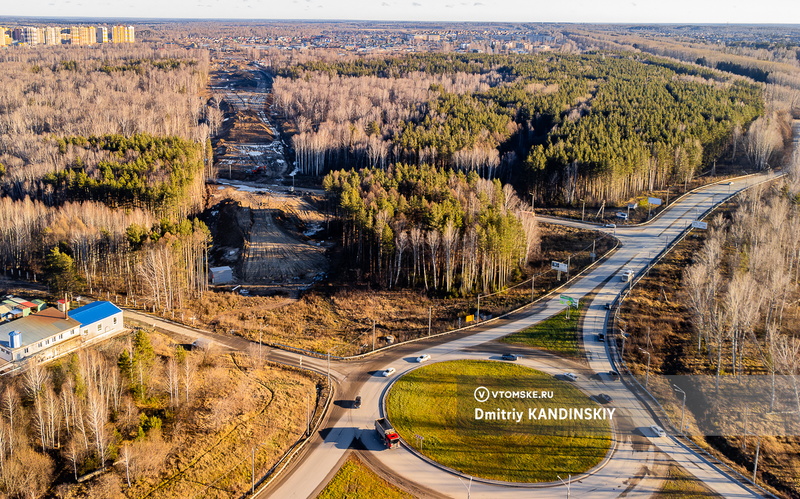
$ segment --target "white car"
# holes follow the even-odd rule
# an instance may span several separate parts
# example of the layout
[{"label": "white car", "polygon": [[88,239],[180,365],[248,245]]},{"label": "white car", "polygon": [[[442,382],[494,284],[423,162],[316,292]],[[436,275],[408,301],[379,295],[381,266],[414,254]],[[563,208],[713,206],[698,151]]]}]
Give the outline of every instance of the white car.
[{"label": "white car", "polygon": [[651,424],[650,429],[654,434],[657,437],[661,437],[665,436],[665,431],[660,426],[656,425],[652,425]]},{"label": "white car", "polygon": [[387,377],[388,377],[395,373],[396,371],[396,369],[392,367],[390,367],[382,371],[382,376]]},{"label": "white car", "polygon": [[565,373],[563,376],[567,379],[574,382],[575,381],[577,381],[578,377],[576,374],[572,373]]},{"label": "white car", "polygon": [[608,223],[604,225],[604,228],[616,228],[616,224],[612,223]]},{"label": "white car", "polygon": [[424,354],[420,356],[419,355],[416,359],[416,362],[420,363],[425,361],[430,360],[431,356],[428,354]]}]

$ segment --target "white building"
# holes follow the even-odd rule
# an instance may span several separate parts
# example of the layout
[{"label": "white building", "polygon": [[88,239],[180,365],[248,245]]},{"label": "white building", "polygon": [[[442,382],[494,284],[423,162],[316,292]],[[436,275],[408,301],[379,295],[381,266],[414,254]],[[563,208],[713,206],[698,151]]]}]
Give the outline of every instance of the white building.
[{"label": "white building", "polygon": [[228,266],[222,266],[220,267],[213,267],[209,269],[211,284],[215,285],[220,284],[225,284],[233,282],[233,277],[232,268]]},{"label": "white building", "polygon": [[118,332],[124,329],[122,310],[111,302],[97,301],[79,308],[71,312],[48,308],[19,319],[0,324],[0,359],[8,361],[19,361],[42,352],[45,358],[52,358],[65,353],[75,346],[75,342],[65,345],[68,340],[76,338],[90,339],[102,335]]}]

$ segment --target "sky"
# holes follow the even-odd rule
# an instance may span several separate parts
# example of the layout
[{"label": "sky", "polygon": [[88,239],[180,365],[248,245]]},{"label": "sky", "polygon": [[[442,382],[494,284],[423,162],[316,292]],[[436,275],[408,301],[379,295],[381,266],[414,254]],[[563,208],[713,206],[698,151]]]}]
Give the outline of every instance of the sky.
[{"label": "sky", "polygon": [[0,8],[0,16],[142,18],[261,19],[373,20],[418,21],[539,22],[647,23],[777,23],[800,24],[800,3],[796,0],[477,0],[120,0],[30,0],[19,2],[5,0]]}]

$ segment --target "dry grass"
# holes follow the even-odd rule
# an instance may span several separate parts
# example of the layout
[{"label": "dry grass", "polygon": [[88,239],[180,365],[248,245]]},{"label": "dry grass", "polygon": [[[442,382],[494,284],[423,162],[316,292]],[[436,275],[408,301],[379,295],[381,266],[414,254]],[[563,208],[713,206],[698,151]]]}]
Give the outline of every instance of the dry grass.
[{"label": "dry grass", "polygon": [[[248,371],[240,369],[229,359],[218,366],[205,369],[196,379],[199,391],[204,392],[203,401],[192,422],[173,428],[168,456],[157,478],[144,478],[137,481],[131,489],[124,491],[128,497],[214,497],[225,498],[240,495],[250,488],[252,449],[256,444],[256,477],[261,476],[303,433],[306,421],[300,416],[306,412],[306,398],[315,399],[315,382],[300,374],[272,367],[266,367]],[[157,449],[143,449],[142,456],[150,455]]]},{"label": "dry grass", "polygon": [[[316,288],[297,301],[279,297],[245,297],[229,292],[209,293],[184,313],[183,317],[197,317],[196,324],[220,332],[234,334],[265,343],[282,344],[345,356],[372,350],[373,341],[372,328],[375,320],[376,348],[385,345],[384,336],[392,335],[399,341],[427,335],[429,308],[432,314],[431,329],[433,334],[466,325],[465,316],[476,313],[477,297],[455,298],[434,298],[422,292],[406,290],[396,291],[375,290],[366,285],[339,283]],[[548,270],[551,260],[566,261],[568,255],[572,254],[571,267],[575,273],[592,262],[589,254],[596,232],[542,224],[542,254],[532,271],[539,273]],[[481,298],[481,314],[499,315],[529,302],[531,297],[530,285],[526,284],[505,292]],[[540,296],[561,283],[556,280],[555,271],[536,278],[536,296]],[[594,251],[600,256],[613,245],[611,239],[598,239]]]},{"label": "dry grass", "polygon": [[668,471],[668,474],[660,491],[653,495],[651,499],[670,499],[693,498],[716,498],[721,497],[706,487],[702,482],[679,467],[671,464]]}]

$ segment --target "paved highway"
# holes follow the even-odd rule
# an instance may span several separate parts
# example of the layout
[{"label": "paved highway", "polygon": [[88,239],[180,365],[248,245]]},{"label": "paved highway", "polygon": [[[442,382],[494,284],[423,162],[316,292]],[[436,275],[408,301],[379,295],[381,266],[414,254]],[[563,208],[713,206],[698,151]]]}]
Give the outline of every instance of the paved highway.
[{"label": "paved highway", "polygon": [[[675,203],[653,222],[645,226],[601,229],[614,232],[623,244],[614,254],[588,274],[573,282],[561,293],[579,299],[594,291],[594,300],[589,304],[583,328],[584,344],[590,358],[589,368],[549,355],[525,356],[519,363],[554,375],[569,371],[580,374],[576,385],[588,394],[607,393],[612,396],[617,420],[616,446],[610,461],[589,476],[579,477],[570,484],[571,492],[592,497],[648,496],[661,487],[661,480],[648,474],[654,465],[667,462],[672,459],[724,497],[755,497],[750,492],[672,437],[648,437],[647,427],[655,423],[649,412],[625,385],[602,374],[612,369],[607,344],[596,341],[597,333],[604,331],[607,312],[604,305],[614,299],[627,284],[619,278],[624,268],[638,273],[666,244],[677,236],[694,218],[729,195],[776,176],[772,175],[742,178],[731,183],[708,186]],[[514,314],[511,319],[484,324],[478,332],[466,335],[458,333],[396,348],[360,361],[331,363],[331,375],[337,384],[337,400],[352,400],[357,394],[362,396],[362,409],[350,409],[347,404],[333,405],[321,432],[314,437],[307,448],[274,483],[260,493],[259,497],[309,497],[314,495],[337,468],[356,437],[370,450],[369,457],[406,480],[446,496],[459,497],[466,495],[469,482],[429,464],[404,448],[385,451],[375,436],[373,421],[382,414],[381,403],[391,380],[418,366],[412,359],[424,353],[430,354],[433,361],[467,358],[499,360],[498,352],[488,342],[520,330],[560,312],[564,308],[555,300],[549,300]],[[327,361],[265,347],[267,360],[310,368],[322,373],[327,371]],[[474,481],[469,492],[476,497],[506,497],[520,495],[520,488],[488,484]],[[247,350],[248,340],[193,330],[188,335],[211,339],[232,349]],[[188,333],[184,326],[126,311],[126,316],[183,335]],[[525,496],[553,497],[560,484],[525,489]],[[383,377],[377,372],[388,365],[399,370],[392,379]]]},{"label": "paved highway", "polygon": [[[520,363],[554,374],[570,371],[579,373],[578,386],[588,394],[607,393],[613,397],[618,416],[624,423],[617,428],[617,445],[610,460],[600,469],[571,483],[571,492],[594,498],[629,496],[648,496],[660,488],[660,480],[648,476],[647,471],[654,463],[672,459],[717,493],[727,498],[758,497],[672,437],[649,437],[645,429],[656,422],[641,402],[619,381],[613,381],[603,374],[613,368],[605,344],[595,340],[597,333],[605,330],[606,311],[604,304],[613,300],[627,284],[621,280],[621,272],[628,268],[638,273],[671,241],[681,233],[696,217],[734,193],[775,177],[774,173],[704,187],[676,202],[650,224],[634,227],[603,228],[620,238],[621,247],[609,258],[585,276],[575,281],[560,293],[579,299],[594,291],[598,291],[588,310],[583,329],[584,343],[591,357],[589,368],[577,369],[567,361],[555,358],[523,358]],[[555,299],[533,306],[529,312],[517,314],[515,319],[485,326],[483,331],[466,336],[446,336],[437,344],[402,347],[384,354],[378,359],[341,369],[351,371],[340,379],[339,399],[351,399],[358,393],[362,398],[362,408],[357,410],[336,406],[332,411],[323,438],[318,438],[289,472],[259,497],[304,498],[314,495],[334,471],[356,437],[371,451],[370,456],[405,479],[451,497],[464,497],[467,493],[467,481],[426,462],[405,448],[384,450],[374,434],[373,421],[384,413],[380,404],[393,378],[384,378],[376,371],[389,366],[397,368],[396,377],[419,365],[412,361],[417,355],[430,354],[433,361],[468,358],[497,359],[497,355],[483,349],[486,343],[530,326],[563,310],[564,306]],[[522,491],[518,488],[473,481],[470,492],[472,497],[507,497],[519,495]],[[527,497],[550,497],[559,492],[541,487],[525,489]]]}]

